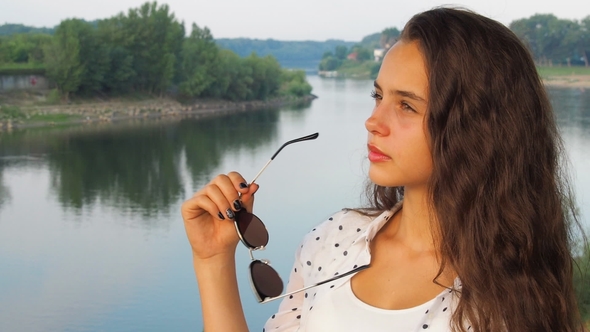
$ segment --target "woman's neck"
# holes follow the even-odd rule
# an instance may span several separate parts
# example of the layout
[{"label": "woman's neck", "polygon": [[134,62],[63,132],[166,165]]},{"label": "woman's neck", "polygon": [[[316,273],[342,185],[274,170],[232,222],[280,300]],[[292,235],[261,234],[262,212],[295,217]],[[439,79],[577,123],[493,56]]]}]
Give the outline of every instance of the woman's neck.
[{"label": "woman's neck", "polygon": [[428,204],[428,192],[427,188],[406,188],[404,190],[404,196],[402,208],[399,211],[386,226],[386,231],[392,238],[417,252],[422,252],[435,251],[435,232],[432,231],[435,224],[433,221],[434,216],[431,215]]}]

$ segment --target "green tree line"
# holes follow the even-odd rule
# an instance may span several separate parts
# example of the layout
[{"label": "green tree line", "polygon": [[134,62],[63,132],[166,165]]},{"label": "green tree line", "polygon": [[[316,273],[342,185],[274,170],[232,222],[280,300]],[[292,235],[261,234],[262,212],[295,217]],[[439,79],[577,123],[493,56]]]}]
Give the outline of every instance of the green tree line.
[{"label": "green tree line", "polygon": [[384,29],[382,32],[369,35],[365,37],[358,43],[349,48],[344,45],[337,45],[333,51],[328,51],[324,53],[318,67],[320,71],[337,71],[350,69],[355,67],[363,72],[367,72],[370,77],[375,78],[380,68],[380,59],[375,58],[373,51],[376,49],[388,50],[399,38],[400,32],[396,27]]},{"label": "green tree line", "polygon": [[590,15],[581,20],[574,20],[560,19],[551,14],[537,14],[530,17],[517,20],[512,22],[509,26],[512,31],[525,43],[531,52],[537,64],[545,66],[560,65],[579,65],[590,66],[589,62],[590,50]]},{"label": "green tree line", "polygon": [[[510,23],[509,27],[528,48],[538,66],[583,66],[590,67],[590,15],[580,20],[559,19],[554,14],[536,14],[528,18],[519,19]],[[347,49],[344,45],[336,45],[333,51],[325,52],[319,65],[319,70],[337,70],[346,65],[348,55],[356,52],[356,61],[361,62],[369,59],[367,52],[378,48],[387,49],[393,45],[399,36],[400,32],[397,28],[387,28],[381,32],[368,35],[359,43]]]},{"label": "green tree line", "polygon": [[161,95],[172,92],[188,98],[217,98],[233,100],[262,100],[282,94],[305,95],[311,93],[311,86],[306,82],[305,73],[288,71],[282,68],[276,59],[271,56],[260,57],[253,53],[244,58],[230,51],[220,49],[215,42],[209,29],[193,24],[190,35],[186,36],[183,22],[178,21],[168,6],[151,2],[109,18],[92,22],[75,19],[64,19],[55,29],[53,35],[29,33],[0,37],[0,68],[20,63],[23,68],[40,63],[65,100],[72,94],[83,96],[106,95],[137,93]]},{"label": "green tree line", "polygon": [[38,28],[34,27],[26,26],[22,24],[10,24],[8,23],[0,26],[0,36],[7,36],[15,34],[21,34],[25,33],[36,34],[42,33],[43,34],[54,34],[54,28]]},{"label": "green tree line", "polygon": [[342,45],[347,47],[351,47],[358,43],[354,42],[333,39],[324,41],[282,41],[271,39],[262,40],[258,39],[240,38],[223,38],[214,40],[219,46],[233,51],[241,56],[246,56],[255,51],[258,55],[271,55],[277,58],[279,62],[300,61],[312,61],[320,59],[323,53],[332,50],[337,46]]}]

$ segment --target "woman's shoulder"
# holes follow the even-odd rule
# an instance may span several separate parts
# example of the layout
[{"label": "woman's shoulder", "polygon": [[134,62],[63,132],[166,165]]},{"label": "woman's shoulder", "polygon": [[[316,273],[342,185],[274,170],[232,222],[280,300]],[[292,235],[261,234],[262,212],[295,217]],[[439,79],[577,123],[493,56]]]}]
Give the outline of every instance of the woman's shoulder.
[{"label": "woman's shoulder", "polygon": [[354,209],[343,209],[336,212],[312,229],[310,233],[331,233],[337,231],[344,231],[358,228],[359,227],[366,227],[376,217],[364,213],[360,210]]},{"label": "woman's shoulder", "polygon": [[363,213],[359,210],[353,209],[343,209],[333,214],[313,228],[303,239],[303,245],[312,244],[316,247],[316,244],[327,245],[331,243],[337,243],[347,238],[357,236],[366,229],[375,218],[375,216],[368,215]]}]

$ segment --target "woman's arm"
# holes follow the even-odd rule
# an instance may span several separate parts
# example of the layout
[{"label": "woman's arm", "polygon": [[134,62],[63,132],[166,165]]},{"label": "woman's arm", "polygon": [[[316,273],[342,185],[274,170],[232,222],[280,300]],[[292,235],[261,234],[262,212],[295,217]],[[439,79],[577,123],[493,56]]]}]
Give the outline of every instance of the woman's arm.
[{"label": "woman's arm", "polygon": [[193,262],[200,294],[202,310],[204,322],[204,331],[248,331],[246,321],[240,299],[237,282],[234,255],[227,257],[217,257],[208,261],[203,261],[193,255]]},{"label": "woman's arm", "polygon": [[248,331],[239,296],[235,266],[235,251],[239,238],[236,232],[233,220],[234,213],[243,208],[251,212],[254,198],[253,194],[259,189],[257,184],[246,185],[246,180],[239,174],[234,172],[227,175],[219,175],[184,203],[181,210],[188,239],[192,249],[194,266],[200,293],[205,331]]}]

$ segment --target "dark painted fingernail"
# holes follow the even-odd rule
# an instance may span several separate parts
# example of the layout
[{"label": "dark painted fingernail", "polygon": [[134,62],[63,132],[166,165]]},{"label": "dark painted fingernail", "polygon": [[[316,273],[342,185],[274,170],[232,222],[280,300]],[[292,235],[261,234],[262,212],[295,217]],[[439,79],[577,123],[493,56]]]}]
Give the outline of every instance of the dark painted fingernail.
[{"label": "dark painted fingernail", "polygon": [[245,183],[241,183],[239,184],[240,188],[244,189],[248,187],[249,186]]},{"label": "dark painted fingernail", "polygon": [[233,219],[235,218],[235,214],[234,213],[231,209],[227,209],[226,212],[226,214],[229,219]]},{"label": "dark painted fingernail", "polygon": [[241,210],[242,207],[240,202],[239,200],[235,200],[233,203],[233,205],[236,211],[237,210]]},{"label": "dark painted fingernail", "polygon": [[225,218],[221,212],[219,212],[218,215],[218,217],[222,220],[226,219]]}]

